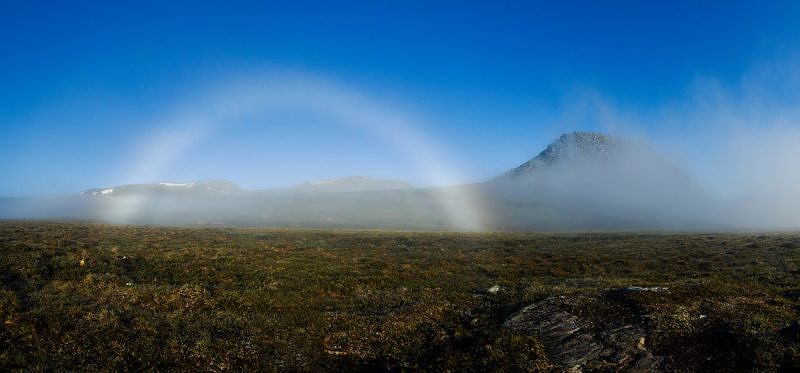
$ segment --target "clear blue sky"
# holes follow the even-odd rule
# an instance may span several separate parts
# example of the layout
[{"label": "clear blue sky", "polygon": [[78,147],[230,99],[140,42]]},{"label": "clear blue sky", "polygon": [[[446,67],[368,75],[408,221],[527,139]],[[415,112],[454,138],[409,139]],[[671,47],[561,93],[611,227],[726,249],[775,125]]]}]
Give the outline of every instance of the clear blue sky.
[{"label": "clear blue sky", "polygon": [[[458,163],[463,182],[481,181],[531,158],[563,130],[609,130],[609,124],[591,114],[571,116],[570,111],[590,95],[637,119],[628,130],[657,144],[671,122],[659,119],[657,114],[691,103],[699,80],[735,90],[762,65],[792,60],[800,41],[800,6],[795,2],[677,2],[673,1],[533,2],[401,1],[329,2],[83,1],[55,2],[3,2],[0,12],[0,196],[21,196],[77,192],[86,188],[137,182],[226,178],[249,188],[284,186],[316,178],[357,175],[399,178],[424,186],[430,181],[419,175],[419,164],[381,138],[348,126],[343,119],[301,108],[239,117],[180,151],[165,168],[154,174],[131,171],[149,136],[159,136],[181,112],[204,106],[216,94],[224,96],[229,81],[248,82],[248,75],[294,75],[322,81],[411,118],[411,124],[451,163]],[[776,84],[794,93],[779,77]]]}]

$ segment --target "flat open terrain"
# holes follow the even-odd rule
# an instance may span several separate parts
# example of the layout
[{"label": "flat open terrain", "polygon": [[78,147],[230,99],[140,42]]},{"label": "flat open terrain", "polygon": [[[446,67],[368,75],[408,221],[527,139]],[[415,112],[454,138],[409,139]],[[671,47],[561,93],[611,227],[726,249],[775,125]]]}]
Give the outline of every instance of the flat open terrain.
[{"label": "flat open terrain", "polygon": [[[658,366],[669,370],[797,370],[800,363],[800,234],[467,234],[457,233],[175,228],[61,223],[1,222],[0,227],[0,370],[278,370],[295,371],[388,370],[483,371],[558,370],[564,360],[552,353],[557,337],[534,327],[510,328],[503,324],[528,304],[548,304],[533,310],[540,321],[552,321],[546,311],[576,320],[596,339],[623,324],[625,330],[637,330],[637,348],[659,357]],[[628,368],[632,357],[608,355],[597,359],[605,369]],[[630,286],[663,287],[668,289],[624,289]]]}]

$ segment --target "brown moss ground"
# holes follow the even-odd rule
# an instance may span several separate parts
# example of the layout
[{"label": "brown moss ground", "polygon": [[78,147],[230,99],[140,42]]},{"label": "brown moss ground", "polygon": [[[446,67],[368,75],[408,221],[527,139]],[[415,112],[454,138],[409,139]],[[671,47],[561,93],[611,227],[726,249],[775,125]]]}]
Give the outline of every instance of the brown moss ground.
[{"label": "brown moss ground", "polygon": [[[573,311],[591,316],[599,326],[615,318],[644,318],[653,331],[648,341],[650,350],[669,357],[674,367],[681,370],[791,370],[800,367],[800,326],[792,326],[800,316],[800,234],[634,234],[612,233],[555,234],[465,234],[457,233],[174,228],[65,223],[0,222],[0,370],[286,370],[291,371],[390,370],[508,371],[552,369],[534,337],[513,335],[500,325],[525,304],[554,295],[582,293],[599,300]],[[624,294],[614,290],[629,285],[669,287],[669,291]],[[502,287],[498,293],[486,292],[493,284]]]}]

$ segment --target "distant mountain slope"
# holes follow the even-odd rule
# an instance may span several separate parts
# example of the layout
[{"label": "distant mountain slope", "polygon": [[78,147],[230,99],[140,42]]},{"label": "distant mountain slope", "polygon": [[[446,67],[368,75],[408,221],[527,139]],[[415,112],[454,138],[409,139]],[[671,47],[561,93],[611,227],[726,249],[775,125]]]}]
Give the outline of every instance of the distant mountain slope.
[{"label": "distant mountain slope", "polygon": [[419,190],[402,181],[364,177],[349,177],[311,182],[288,188],[256,190],[245,190],[230,181],[162,182],[151,184],[137,184],[91,189],[72,195],[26,198],[0,198],[0,219],[50,219],[85,220],[132,224],[263,226],[274,227],[341,228],[439,230],[456,229],[449,225],[435,189]]},{"label": "distant mountain slope", "polygon": [[181,183],[175,182],[162,182],[151,184],[134,184],[124,185],[106,188],[98,188],[86,190],[79,194],[83,196],[111,196],[115,197],[142,194],[174,193],[193,194],[228,193],[239,193],[244,192],[239,186],[232,182],[225,180],[212,180],[208,181],[186,182]]},{"label": "distant mountain slope", "polygon": [[379,179],[363,176],[354,176],[350,177],[324,180],[313,181],[298,185],[292,188],[294,191],[313,192],[357,192],[368,191],[391,190],[409,190],[415,188],[411,185],[403,181],[387,179]]}]

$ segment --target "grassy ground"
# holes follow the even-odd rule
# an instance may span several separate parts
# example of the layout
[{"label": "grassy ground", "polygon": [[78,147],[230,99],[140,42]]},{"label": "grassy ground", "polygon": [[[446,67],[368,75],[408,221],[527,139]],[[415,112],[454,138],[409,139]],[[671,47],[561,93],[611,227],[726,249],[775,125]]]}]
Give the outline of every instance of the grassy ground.
[{"label": "grassy ground", "polygon": [[[534,336],[514,335],[500,326],[509,316],[529,303],[556,295],[587,294],[601,300],[574,311],[591,316],[599,326],[616,317],[644,317],[649,326],[648,349],[666,357],[677,370],[794,370],[800,366],[800,234],[463,234],[459,233],[166,228],[65,223],[0,222],[0,370],[277,370],[298,371],[385,370],[514,371],[554,369]],[[615,290],[628,285],[669,287],[668,291],[625,294]],[[486,291],[499,284],[498,292]]]}]

